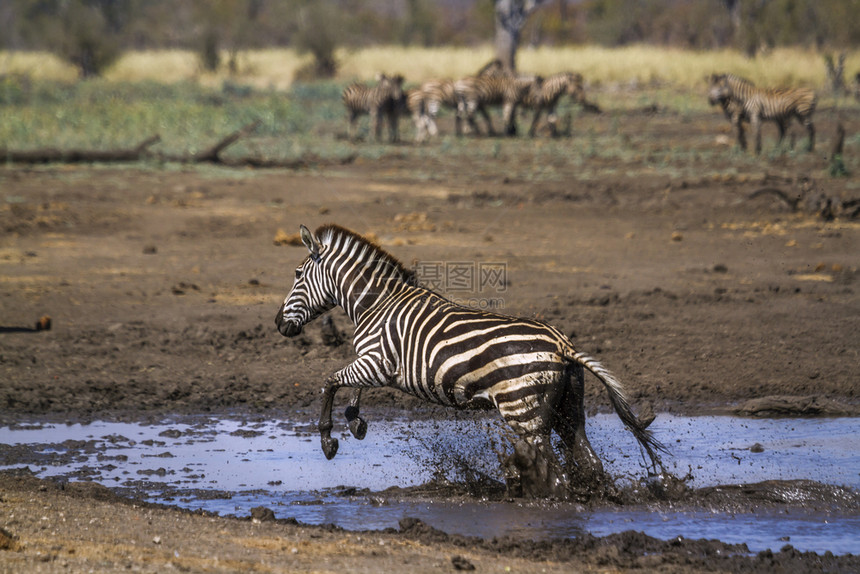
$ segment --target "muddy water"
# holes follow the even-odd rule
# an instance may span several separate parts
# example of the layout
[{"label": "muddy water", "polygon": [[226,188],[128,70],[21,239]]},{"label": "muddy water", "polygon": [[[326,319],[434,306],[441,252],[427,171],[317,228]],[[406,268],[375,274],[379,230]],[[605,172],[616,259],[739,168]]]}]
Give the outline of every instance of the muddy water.
[{"label": "muddy water", "polygon": [[[751,509],[699,507],[686,505],[585,507],[566,503],[495,502],[469,497],[391,496],[384,489],[444,481],[467,482],[500,480],[497,452],[503,448],[501,427],[494,422],[465,420],[425,421],[373,421],[364,442],[341,433],[339,454],[330,462],[320,452],[318,437],[309,424],[280,421],[254,421],[188,417],[154,425],[99,422],[86,425],[32,424],[0,429],[0,469],[26,466],[39,476],[94,481],[152,501],[246,517],[257,505],[271,508],[276,516],[313,524],[333,523],[348,529],[378,529],[396,526],[401,517],[412,516],[446,532],[492,537],[504,535],[546,538],[640,530],[660,538],[716,538],[728,543],[746,542],[750,550],[777,549],[788,543],[800,550],[860,554],[860,513],[833,508],[775,507]],[[662,414],[653,425],[660,438],[672,447],[672,456],[665,458],[668,470],[679,476],[692,476],[687,485],[695,487],[803,479],[860,489],[860,435],[856,418],[755,420],[729,417],[682,417]],[[598,415],[589,419],[588,434],[610,473],[621,483],[633,481],[647,474],[635,443],[615,416]]]}]

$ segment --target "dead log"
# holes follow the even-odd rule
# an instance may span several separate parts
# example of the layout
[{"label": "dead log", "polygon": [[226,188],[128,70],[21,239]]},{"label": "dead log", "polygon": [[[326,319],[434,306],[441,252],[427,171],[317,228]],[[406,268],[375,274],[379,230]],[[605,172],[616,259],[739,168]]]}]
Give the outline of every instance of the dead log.
[{"label": "dead log", "polygon": [[195,156],[193,161],[200,162],[221,163],[220,153],[238,140],[252,132],[262,123],[259,119],[232,133],[227,136],[210,148]]},{"label": "dead log", "polygon": [[293,159],[269,159],[254,157],[250,157],[235,158],[224,160],[220,160],[217,164],[227,167],[246,167],[262,169],[296,169],[307,168],[313,166],[336,165],[347,165],[353,162],[357,157],[354,153],[342,158],[325,159],[313,154],[309,154]]},{"label": "dead log", "polygon": [[353,162],[357,156],[353,154],[343,158],[325,159],[312,154],[293,159],[268,159],[251,156],[225,159],[221,157],[222,152],[235,142],[251,133],[262,123],[257,120],[231,133],[209,148],[197,154],[175,155],[148,151],[147,149],[162,139],[157,135],[150,137],[134,148],[126,150],[61,150],[50,148],[37,150],[19,151],[0,149],[0,162],[32,164],[45,163],[90,163],[131,162],[146,159],[154,159],[161,162],[194,163],[211,163],[227,167],[246,167],[264,169],[297,169],[323,165],[345,165]]},{"label": "dead log", "polygon": [[45,163],[83,163],[106,162],[127,162],[138,161],[146,154],[149,147],[160,141],[160,136],[154,135],[142,142],[134,148],[123,150],[61,150],[50,148],[46,149],[19,151],[0,149],[0,161],[4,160],[13,163],[38,164]]}]

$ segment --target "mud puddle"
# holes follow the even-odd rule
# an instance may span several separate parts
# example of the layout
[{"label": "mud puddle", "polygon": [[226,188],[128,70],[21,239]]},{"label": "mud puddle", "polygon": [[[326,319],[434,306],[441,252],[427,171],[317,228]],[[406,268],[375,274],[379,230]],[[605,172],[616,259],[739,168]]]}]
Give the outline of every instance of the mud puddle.
[{"label": "mud puddle", "polygon": [[[320,450],[318,437],[312,425],[287,421],[234,420],[205,417],[167,420],[159,424],[96,422],[86,425],[33,423],[0,429],[0,469],[28,467],[36,476],[93,481],[150,501],[244,517],[260,506],[272,509],[277,518],[293,518],[307,524],[333,524],[352,530],[394,528],[403,517],[415,517],[445,532],[486,537],[509,535],[536,539],[575,536],[588,532],[598,536],[634,529],[667,540],[678,537],[718,539],[728,543],[746,543],[751,552],[791,545],[802,551],[860,554],[860,515],[855,504],[844,508],[838,499],[813,506],[804,505],[805,492],[791,481],[806,480],[860,490],[860,439],[856,419],[750,419],[661,415],[653,425],[660,438],[672,447],[672,457],[665,457],[666,468],[677,476],[690,476],[688,486],[699,492],[718,486],[731,494],[739,486],[771,481],[760,499],[778,499],[779,504],[745,504],[743,500],[702,503],[702,497],[662,504],[584,506],[570,503],[492,501],[481,497],[405,495],[409,487],[441,482],[497,484],[501,428],[495,421],[453,420],[434,421],[371,420],[367,439],[359,442],[346,433],[339,434],[340,451],[334,460],[326,461]],[[611,475],[632,485],[647,474],[635,442],[612,414],[590,417],[588,434]]]}]

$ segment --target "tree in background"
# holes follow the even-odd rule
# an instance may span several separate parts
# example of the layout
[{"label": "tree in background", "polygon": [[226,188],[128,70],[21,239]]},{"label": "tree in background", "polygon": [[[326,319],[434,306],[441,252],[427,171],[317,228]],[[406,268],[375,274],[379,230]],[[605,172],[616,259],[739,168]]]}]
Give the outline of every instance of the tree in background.
[{"label": "tree in background", "polygon": [[[860,46],[860,27],[856,23],[860,0],[399,0],[183,0],[0,0],[0,47],[12,50],[51,50],[75,65],[83,78],[101,74],[123,50],[186,48],[200,54],[205,68],[218,69],[227,55],[229,65],[236,68],[238,51],[266,47],[292,47],[314,56],[306,77],[331,75],[337,67],[336,48],[392,44],[474,46],[495,39],[498,57],[512,69],[516,66],[516,50],[525,41],[533,45],[598,44],[612,46],[640,43],[707,49],[734,47],[753,56],[762,49],[784,45],[802,45],[836,53]],[[848,70],[854,65],[849,55]]]},{"label": "tree in background", "polygon": [[254,31],[258,24],[262,4],[262,0],[196,0],[194,7],[195,19],[201,26],[198,50],[203,68],[209,71],[216,71],[221,65],[222,49],[229,53],[228,66],[232,73],[238,72],[238,53],[240,49],[254,46]]},{"label": "tree in background", "polygon": [[295,46],[301,53],[310,53],[313,57],[313,62],[310,68],[300,70],[299,75],[306,77],[328,78],[334,76],[337,70],[337,62],[335,56],[335,50],[344,39],[345,25],[343,12],[333,0],[308,0],[299,3],[297,14],[298,27],[294,39]]},{"label": "tree in background", "polygon": [[23,34],[43,36],[47,48],[76,67],[83,79],[101,75],[121,54],[120,37],[127,21],[132,18],[136,7],[136,2],[118,2],[111,0],[29,0],[22,5],[27,25]]},{"label": "tree in background", "polygon": [[432,4],[425,0],[407,0],[407,6],[406,21],[402,32],[401,43],[405,45],[416,44],[422,46],[431,46],[436,43],[439,18],[438,14],[434,13]]},{"label": "tree in background", "polygon": [[496,56],[502,63],[507,71],[516,71],[516,53],[518,49],[523,29],[529,17],[541,4],[543,0],[495,0],[495,39],[494,43]]}]

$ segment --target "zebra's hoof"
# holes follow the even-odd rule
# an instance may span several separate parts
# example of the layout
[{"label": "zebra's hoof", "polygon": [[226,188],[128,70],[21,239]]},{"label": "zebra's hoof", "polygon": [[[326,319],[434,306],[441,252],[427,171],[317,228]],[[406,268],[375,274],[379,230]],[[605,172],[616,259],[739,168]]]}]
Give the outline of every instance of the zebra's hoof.
[{"label": "zebra's hoof", "polygon": [[326,437],[321,438],[322,449],[328,461],[334,458],[337,453],[339,445],[337,438]]},{"label": "zebra's hoof", "polygon": [[365,438],[367,431],[367,424],[365,420],[360,417],[357,417],[349,421],[349,428],[352,434],[356,439],[361,440]]}]

